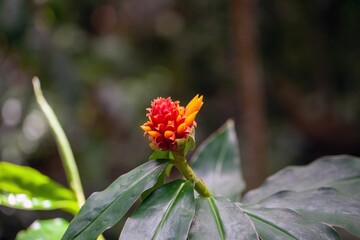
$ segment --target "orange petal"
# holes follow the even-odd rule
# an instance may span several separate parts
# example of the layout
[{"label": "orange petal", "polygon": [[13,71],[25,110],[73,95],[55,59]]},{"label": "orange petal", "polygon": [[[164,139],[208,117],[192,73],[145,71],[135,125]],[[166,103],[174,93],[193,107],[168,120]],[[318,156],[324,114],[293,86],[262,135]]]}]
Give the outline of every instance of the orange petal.
[{"label": "orange petal", "polygon": [[187,128],[187,124],[185,122],[181,124],[180,124],[177,129],[177,133],[180,135],[184,133]]},{"label": "orange petal", "polygon": [[165,138],[171,140],[175,140],[175,133],[172,131],[165,131],[164,136]]},{"label": "orange petal", "polygon": [[159,132],[155,131],[149,131],[148,133],[151,137],[156,138],[161,135]]},{"label": "orange petal", "polygon": [[195,112],[198,112],[202,106],[203,104],[203,97],[201,94],[200,98],[198,94],[187,104],[186,108],[185,115],[188,116]]},{"label": "orange petal", "polygon": [[143,131],[147,132],[151,130],[151,127],[149,126],[141,125],[140,127]]},{"label": "orange petal", "polygon": [[187,126],[191,127],[192,126],[198,112],[199,111],[196,111],[194,112],[188,116],[186,117],[185,122],[187,125]]},{"label": "orange petal", "polygon": [[179,115],[183,115],[185,112],[185,108],[184,107],[180,107],[178,108],[179,114]]}]

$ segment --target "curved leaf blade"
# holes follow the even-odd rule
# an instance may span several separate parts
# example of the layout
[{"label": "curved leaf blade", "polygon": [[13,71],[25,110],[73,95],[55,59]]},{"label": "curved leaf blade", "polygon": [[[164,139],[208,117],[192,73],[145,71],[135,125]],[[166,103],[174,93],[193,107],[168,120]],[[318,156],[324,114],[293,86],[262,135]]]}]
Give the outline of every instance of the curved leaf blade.
[{"label": "curved leaf blade", "polygon": [[0,205],[25,210],[41,210],[62,209],[74,214],[79,210],[78,206],[73,192],[52,180],[35,169],[29,167],[16,165],[6,162],[0,162]]},{"label": "curved leaf blade", "polygon": [[258,205],[269,208],[286,208],[293,209],[300,213],[305,218],[313,221],[322,222],[343,228],[357,236],[360,237],[360,197],[354,197],[345,195],[340,191],[334,188],[326,187],[304,192],[298,192],[286,191],[280,192],[260,202]]},{"label": "curved leaf blade", "polygon": [[66,230],[69,224],[66,220],[59,218],[54,218],[56,219],[42,220],[38,220],[31,224],[29,228],[25,230],[19,232],[16,237],[16,240],[59,240]]},{"label": "curved leaf blade", "polygon": [[340,227],[360,237],[360,158],[344,155],[323,157],[308,165],[303,167],[289,167],[268,178],[268,180],[261,187],[246,194],[243,201],[249,206],[253,205],[268,208],[288,208],[297,211],[304,218],[316,222],[321,222]]},{"label": "curved leaf blade", "polygon": [[225,198],[219,197],[198,197],[196,200],[196,211],[194,219],[190,229],[189,240],[215,239],[228,240],[234,239],[239,240],[247,239],[245,240],[257,240],[258,236],[254,226],[249,217],[243,213],[237,205]]},{"label": "curved leaf blade", "polygon": [[335,240],[340,239],[339,235],[334,229],[327,225],[319,223],[315,223],[304,218],[298,213],[291,209],[269,208],[252,208],[237,203],[238,206],[250,217],[254,224],[257,231],[262,239],[292,240],[304,239],[321,240]]},{"label": "curved leaf blade", "polygon": [[71,222],[69,227],[62,238],[63,240],[74,239],[94,239],[107,229],[111,227],[119,221],[144,191],[152,187],[156,183],[159,176],[166,168],[169,162],[165,160],[154,160],[146,163],[121,176],[117,179],[107,188],[103,191],[94,193],[90,196],[73,220]]},{"label": "curved leaf blade", "polygon": [[173,166],[172,164],[168,164],[168,165],[165,171],[162,172],[160,176],[159,176],[155,185],[149,189],[148,189],[141,194],[141,199],[142,201],[155,190],[164,184],[167,177],[169,177],[171,170]]},{"label": "curved leaf blade", "polygon": [[121,240],[134,239],[181,239],[186,240],[192,219],[195,213],[194,185],[192,182],[181,180],[176,180],[172,182],[164,185],[153,192],[138,208],[126,222],[119,239]]},{"label": "curved leaf blade", "polygon": [[347,179],[356,178],[360,178],[360,158],[346,155],[340,155],[338,156],[327,156],[319,159],[306,166],[295,166],[288,167],[271,176],[265,181],[263,185],[258,188],[247,193],[242,200],[243,203],[256,203],[280,191],[288,190],[297,191],[304,191],[326,186],[330,186]]},{"label": "curved leaf blade", "polygon": [[192,166],[197,175],[204,180],[204,181],[213,194],[226,197],[233,200],[237,200],[245,187],[245,183],[241,172],[240,157],[237,138],[233,120],[228,120],[225,124],[202,144],[192,158]]}]

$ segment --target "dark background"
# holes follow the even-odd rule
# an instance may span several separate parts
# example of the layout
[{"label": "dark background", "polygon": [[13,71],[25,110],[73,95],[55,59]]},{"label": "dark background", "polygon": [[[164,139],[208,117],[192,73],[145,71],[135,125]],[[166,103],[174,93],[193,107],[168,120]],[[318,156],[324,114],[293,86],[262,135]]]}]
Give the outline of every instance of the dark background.
[{"label": "dark background", "polygon": [[[258,186],[266,176],[290,164],[305,164],[323,155],[344,154],[360,155],[359,117],[360,113],[360,0],[321,0],[317,1],[271,0],[265,1],[237,0],[222,1],[218,0],[184,1],[164,0],[119,0],[115,1],[83,0],[74,1],[54,0],[0,0],[0,160],[31,166],[65,185],[66,181],[55,144],[44,118],[35,102],[30,79],[35,75],[40,78],[46,97],[56,112],[71,142],[79,168],[86,195],[102,190],[117,177],[147,160],[151,152],[139,126],[146,121],[145,109],[153,98],[170,96],[185,105],[197,92],[204,95],[205,103],[197,118],[197,140],[198,144],[230,118],[235,120],[240,142],[243,166],[249,189]],[[41,212],[19,211],[0,207],[0,239],[13,239],[17,231],[26,228],[37,218],[71,217],[59,211]],[[120,225],[104,234],[109,239],[117,239]]]}]

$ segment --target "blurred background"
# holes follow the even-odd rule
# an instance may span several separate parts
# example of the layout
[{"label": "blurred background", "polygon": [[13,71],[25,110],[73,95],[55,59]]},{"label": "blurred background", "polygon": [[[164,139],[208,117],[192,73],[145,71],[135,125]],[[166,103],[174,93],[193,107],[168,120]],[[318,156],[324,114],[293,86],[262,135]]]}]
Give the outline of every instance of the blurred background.
[{"label": "blurred background", "polygon": [[[41,80],[45,96],[59,117],[75,153],[86,195],[102,190],[120,175],[146,161],[151,152],[139,126],[146,121],[145,109],[156,96],[170,96],[185,105],[197,92],[204,95],[205,103],[198,117],[197,140],[198,145],[229,118],[235,119],[240,142],[243,170],[249,189],[259,186],[265,177],[290,164],[305,164],[323,155],[344,154],[360,155],[360,28],[360,0],[321,0],[317,1],[273,0],[266,1],[234,0],[225,1],[217,0],[187,1],[163,0],[84,0],[72,1],[50,0],[0,0],[0,160],[31,166],[66,186],[66,181],[55,144],[44,118],[35,101],[30,80],[36,75]],[[61,211],[39,212],[19,211],[0,207],[0,239],[14,239],[16,232],[27,227],[36,219],[61,216],[67,219],[72,218]],[[119,227],[104,233],[108,239],[118,239]]]}]

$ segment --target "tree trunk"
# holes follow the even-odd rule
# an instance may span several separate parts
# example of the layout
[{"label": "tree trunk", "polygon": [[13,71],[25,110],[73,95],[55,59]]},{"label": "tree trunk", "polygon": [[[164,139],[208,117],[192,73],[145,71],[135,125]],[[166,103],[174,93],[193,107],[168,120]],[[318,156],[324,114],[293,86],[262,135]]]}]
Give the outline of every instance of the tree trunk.
[{"label": "tree trunk", "polygon": [[266,176],[266,143],[264,103],[264,88],[262,70],[258,52],[257,37],[256,5],[256,1],[252,0],[230,0],[230,14],[232,37],[234,64],[234,73],[236,80],[239,103],[241,109],[240,113],[242,124],[242,139],[244,143],[244,172],[248,189],[259,186]]}]

